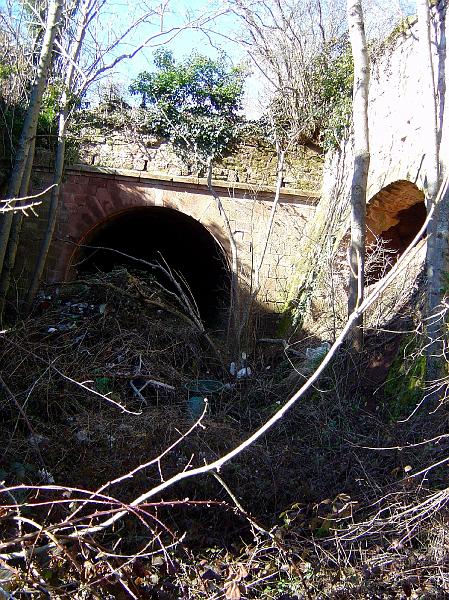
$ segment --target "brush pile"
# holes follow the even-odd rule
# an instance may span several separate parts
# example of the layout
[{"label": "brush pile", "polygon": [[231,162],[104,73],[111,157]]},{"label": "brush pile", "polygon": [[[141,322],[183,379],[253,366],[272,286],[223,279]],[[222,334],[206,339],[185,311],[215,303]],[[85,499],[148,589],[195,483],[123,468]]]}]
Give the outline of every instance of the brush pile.
[{"label": "brush pile", "polygon": [[[0,597],[21,598],[148,598],[161,600],[266,598],[276,600],[307,598],[439,598],[438,583],[446,585],[447,531],[446,507],[449,503],[443,466],[425,477],[412,478],[409,471],[445,457],[449,449],[444,437],[433,447],[406,448],[407,444],[444,432],[444,424],[437,418],[398,424],[391,419],[410,407],[398,397],[400,386],[396,378],[389,383],[396,396],[395,404],[386,394],[374,396],[367,383],[386,341],[376,338],[359,366],[343,353],[338,355],[318,385],[271,432],[223,468],[217,476],[208,475],[185,480],[136,504],[136,500],[174,475],[211,462],[238,445],[273,414],[304,378],[304,357],[322,350],[322,343],[313,352],[306,348],[310,341],[299,342],[289,359],[281,344],[255,349],[250,357],[253,377],[236,380],[225,367],[226,350],[221,333],[208,336],[182,302],[147,275],[122,269],[106,274],[99,273],[42,296],[32,316],[3,334],[0,355],[2,397],[0,435]],[[204,415],[191,414],[189,401],[198,380],[218,382]],[[404,447],[401,451],[372,452],[372,447]],[[425,548],[431,535],[434,555]]]}]

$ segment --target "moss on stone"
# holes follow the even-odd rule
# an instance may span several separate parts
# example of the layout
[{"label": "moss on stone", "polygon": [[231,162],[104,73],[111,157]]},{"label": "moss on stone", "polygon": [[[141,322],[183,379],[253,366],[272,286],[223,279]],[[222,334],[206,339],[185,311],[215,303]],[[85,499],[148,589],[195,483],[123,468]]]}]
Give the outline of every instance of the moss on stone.
[{"label": "moss on stone", "polygon": [[384,389],[385,395],[387,399],[387,409],[393,422],[401,418],[408,416],[422,399],[425,380],[426,366],[426,360],[424,355],[420,354],[419,350],[416,344],[415,338],[406,337],[403,341],[399,351],[389,370]]}]

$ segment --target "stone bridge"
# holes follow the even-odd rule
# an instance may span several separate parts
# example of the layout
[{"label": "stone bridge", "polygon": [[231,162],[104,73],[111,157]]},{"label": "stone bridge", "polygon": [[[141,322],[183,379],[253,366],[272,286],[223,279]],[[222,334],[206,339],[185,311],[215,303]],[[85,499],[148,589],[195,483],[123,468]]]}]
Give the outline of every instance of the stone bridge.
[{"label": "stone bridge", "polygon": [[[159,258],[158,252],[171,268],[181,273],[188,283],[203,310],[217,301],[217,293],[228,285],[231,254],[226,217],[237,245],[240,276],[247,286],[251,286],[254,266],[264,248],[267,228],[275,194],[274,188],[259,185],[213,181],[213,187],[220,197],[224,210],[220,210],[217,201],[211,194],[204,179],[79,165],[68,169],[62,191],[62,200],[54,239],[46,267],[45,278],[47,282],[64,281],[97,268],[108,270],[123,257],[116,253],[101,251],[97,247],[108,247],[136,257],[152,260]],[[282,188],[263,267],[261,273],[262,288],[260,301],[271,310],[279,309],[286,299],[289,283],[297,261],[302,232],[307,221],[312,218],[319,198],[315,193]],[[28,243],[19,256],[22,280],[26,282],[28,269],[32,266],[32,257],[45,230],[46,208],[43,203],[39,219],[28,219],[26,223]],[[41,188],[49,181],[50,173],[42,169],[38,174]]]},{"label": "stone bridge", "polygon": [[[265,173],[271,169],[270,182],[275,178],[275,157],[267,161],[252,147],[250,156],[240,152],[246,167],[241,172],[233,166],[225,176],[233,175],[235,181],[218,180],[223,172],[215,172],[214,188],[220,195],[224,208],[223,215],[204,180],[175,174],[157,175],[150,172],[160,168],[155,158],[159,151],[164,170],[170,161],[146,139],[141,145],[123,138],[118,151],[112,138],[104,136],[86,149],[85,165],[68,169],[62,193],[62,205],[45,275],[46,281],[62,281],[88,269],[109,268],[115,259],[108,253],[91,250],[86,246],[104,246],[152,260],[159,251],[170,266],[183,274],[194,292],[207,306],[216,300],[205,291],[224,287],[229,273],[230,250],[225,215],[237,245],[240,278],[250,289],[256,265],[263,249],[274,196],[274,188],[250,182],[254,159]],[[400,34],[386,42],[385,52],[374,61],[371,74],[369,112],[371,162],[369,172],[367,222],[369,243],[376,235],[387,248],[400,255],[423,223],[426,215],[423,191],[426,187],[430,128],[427,123],[424,81],[415,22]],[[312,168],[319,157],[305,156],[294,175],[289,174],[283,187],[261,275],[262,286],[260,301],[271,309],[279,309],[298,287],[292,276],[299,261],[308,264],[316,262],[316,246],[344,238],[348,228],[350,186],[353,162],[352,146],[349,141],[342,150],[327,158],[320,204],[318,194],[291,189],[308,184],[317,189],[319,170]],[[438,130],[441,172],[448,173],[449,122],[445,109],[445,94],[449,84],[446,57],[447,20],[445,1],[439,1],[432,11],[432,44],[435,84],[438,95]],[[46,207],[42,206],[40,219],[27,219],[27,244],[20,252],[18,285],[26,286],[33,256],[45,228]],[[40,181],[34,186],[42,189],[50,180],[50,169],[34,173]],[[122,170],[124,164],[138,170]],[[108,163],[108,168],[93,166]]]}]

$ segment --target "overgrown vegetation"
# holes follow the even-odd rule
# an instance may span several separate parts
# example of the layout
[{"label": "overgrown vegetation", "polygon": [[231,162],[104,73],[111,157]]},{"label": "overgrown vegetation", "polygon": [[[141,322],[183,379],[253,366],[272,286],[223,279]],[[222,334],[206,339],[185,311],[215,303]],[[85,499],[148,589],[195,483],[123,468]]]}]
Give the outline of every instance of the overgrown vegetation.
[{"label": "overgrown vegetation", "polygon": [[242,120],[239,116],[244,91],[245,69],[241,67],[228,67],[224,58],[214,60],[196,53],[177,64],[172,53],[166,50],[160,50],[155,53],[156,72],[141,72],[130,88],[131,93],[140,95],[142,100],[141,107],[148,110],[147,122],[151,131],[168,138],[183,161],[188,164],[194,160],[198,163],[196,171],[203,170],[208,160],[221,157],[236,140]]},{"label": "overgrown vegetation", "polygon": [[[353,74],[353,64],[351,51],[346,37],[340,42],[324,49],[305,66],[307,74],[302,77],[307,81],[307,91],[303,90],[304,98],[295,100],[297,118],[301,121],[302,125],[299,141],[305,144],[317,144],[323,152],[330,151],[337,147],[346,136],[351,125]],[[288,105],[293,100],[280,90],[274,96],[270,109],[273,118],[279,135],[285,141],[295,135],[294,126],[291,117],[291,109]]]},{"label": "overgrown vegetation", "polygon": [[[364,347],[354,353],[342,335],[359,315],[346,312],[347,264],[335,255],[334,212],[321,230],[332,240],[327,255],[317,243],[308,257],[313,273],[300,289],[302,305],[318,314],[319,326],[312,330],[305,319],[288,340],[258,328],[259,274],[270,240],[273,220],[268,225],[259,265],[251,266],[251,289],[242,282],[234,220],[228,216],[217,192],[209,185],[210,194],[229,231],[233,265],[228,336],[218,321],[213,332],[205,328],[184,277],[163,263],[166,287],[153,275],[116,264],[109,274],[98,271],[76,282],[44,286],[27,316],[3,327],[0,350],[0,595],[10,598],[216,600],[327,598],[446,598],[449,592],[448,516],[449,488],[447,483],[448,445],[446,405],[449,389],[446,349],[448,314],[447,287],[442,286],[438,317],[442,353],[436,355],[445,376],[428,382],[429,328],[425,331],[421,297],[425,284],[415,263],[410,272],[404,266],[393,290],[381,289],[393,263],[381,243],[373,260],[375,287],[367,315]],[[301,140],[332,147],[348,123],[353,65],[345,42],[327,47],[328,34],[318,5],[288,5],[261,3],[255,6],[235,0],[234,9],[242,11],[262,59],[279,68],[278,92],[262,125],[271,131],[278,150],[278,187],[269,218],[274,219],[281,186],[285,148]],[[170,138],[178,152],[199,170],[228,150],[239,128],[244,71],[196,54],[179,63],[165,49],[156,55],[156,73],[142,73],[131,89],[143,99],[137,124]],[[88,14],[93,21],[102,5],[93,2],[73,4],[66,19],[78,16],[79,37],[64,29],[72,43],[57,57],[66,59],[62,87],[53,81],[40,101],[38,135],[55,136],[55,117],[59,117],[58,164],[53,181],[56,191],[63,179],[66,127],[84,87],[76,44],[82,41]],[[58,200],[55,194],[33,286],[37,290],[54,229]],[[299,59],[285,42],[302,43],[309,28],[320,30],[324,40]],[[10,114],[9,144],[15,144],[14,123],[31,88],[27,85],[19,103],[9,103],[3,95],[5,118]],[[105,106],[114,127],[129,109],[120,98],[110,96]],[[82,59],[95,57],[93,69],[104,60],[98,38]],[[14,70],[0,67],[0,88],[3,93]],[[14,266],[9,235],[2,237],[7,265]],[[321,265],[323,298],[312,293]],[[24,175],[16,193],[27,195],[28,181]],[[270,14],[279,16],[282,27],[271,26]],[[163,22],[163,7],[149,13]],[[23,136],[32,159],[35,145]],[[328,367],[314,379],[314,370]]]},{"label": "overgrown vegetation", "polygon": [[[392,598],[403,598],[404,589],[438,599],[447,579],[443,562],[436,571],[433,552],[444,552],[446,495],[416,530],[403,529],[413,515],[401,517],[412,499],[425,502],[446,488],[442,466],[413,479],[410,473],[445,457],[447,446],[442,437],[439,444],[413,447],[431,431],[434,438],[444,434],[445,424],[439,413],[402,424],[391,418],[396,396],[390,383],[383,389],[375,365],[391,334],[375,333],[368,337],[364,358],[355,366],[350,354],[342,351],[320,381],[284,421],[219,473],[218,479],[210,475],[180,484],[130,513],[121,526],[71,542],[57,531],[67,529],[77,514],[77,532],[94,525],[153,486],[181,471],[212,461],[236,446],[277,410],[291,390],[317,363],[307,338],[293,345],[294,355],[276,345],[257,344],[247,356],[253,377],[237,381],[225,371],[198,330],[178,316],[171,297],[165,295],[149,276],[120,269],[108,274],[100,273],[70,285],[59,293],[48,287],[30,319],[5,336],[1,355],[3,392],[2,455],[3,500],[0,554],[26,551],[34,568],[28,571],[4,565],[1,587],[14,595],[46,589],[54,597],[119,597],[122,592],[140,598],[255,598],[334,597],[367,598],[388,592]],[[207,413],[199,425],[190,411],[188,386],[201,379],[216,379],[227,386],[209,398]],[[17,523],[22,523],[20,532],[38,547],[56,538],[61,542],[41,555],[19,541]],[[30,519],[44,523],[42,539],[36,539]],[[93,490],[100,490],[93,506],[88,499]],[[395,362],[388,380],[397,376]],[[14,357],[14,370],[4,370]],[[387,495],[379,501],[379,488]],[[135,470],[133,477],[120,477]]]},{"label": "overgrown vegetation", "polygon": [[[0,158],[5,161],[11,162],[16,151],[25,118],[25,105],[29,96],[32,80],[32,71],[24,55],[27,51],[26,47],[20,47],[4,32],[0,32],[0,50],[2,58],[0,64],[0,108],[3,125],[1,132]],[[52,91],[53,86],[49,86],[44,101],[44,106],[39,118],[37,133],[38,146],[54,151],[56,142],[55,138],[57,109],[55,95]]]}]

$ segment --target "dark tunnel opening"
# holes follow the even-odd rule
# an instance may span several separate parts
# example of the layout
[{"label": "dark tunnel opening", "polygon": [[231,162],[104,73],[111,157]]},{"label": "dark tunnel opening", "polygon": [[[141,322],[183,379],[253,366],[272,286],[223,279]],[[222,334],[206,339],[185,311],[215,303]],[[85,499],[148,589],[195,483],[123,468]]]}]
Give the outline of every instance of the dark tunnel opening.
[{"label": "dark tunnel opening", "polygon": [[[110,251],[97,249],[95,247],[113,248],[130,256],[152,262],[161,262],[161,256],[173,272],[181,275],[187,284],[197,304],[201,317],[209,326],[218,326],[226,308],[229,291],[229,275],[225,253],[220,245],[206,228],[193,218],[173,209],[161,207],[148,207],[124,212],[95,227],[82,242],[85,246],[77,257],[74,267],[80,275],[98,271],[109,272],[122,265],[129,269],[148,270],[143,264]],[[149,273],[157,278],[160,283],[169,290],[175,290],[167,278],[157,270],[148,269]]]},{"label": "dark tunnel opening", "polygon": [[417,234],[425,221],[427,214],[424,198],[424,193],[412,182],[405,180],[400,180],[388,185],[379,191],[371,200],[367,208],[367,267],[366,280],[368,285],[374,283],[386,275]]},{"label": "dark tunnel opening", "polygon": [[396,217],[399,221],[397,224],[382,232],[382,236],[391,250],[396,252],[399,256],[404,252],[411,242],[422,226],[427,216],[427,213],[424,201],[422,201],[398,212]]}]

